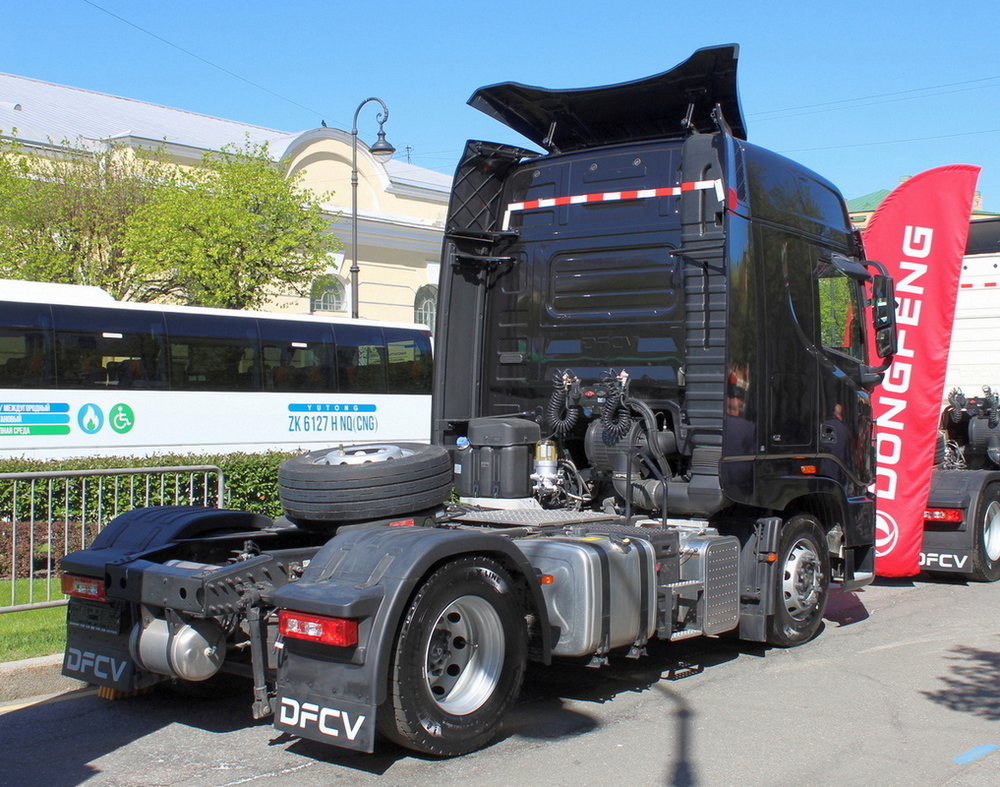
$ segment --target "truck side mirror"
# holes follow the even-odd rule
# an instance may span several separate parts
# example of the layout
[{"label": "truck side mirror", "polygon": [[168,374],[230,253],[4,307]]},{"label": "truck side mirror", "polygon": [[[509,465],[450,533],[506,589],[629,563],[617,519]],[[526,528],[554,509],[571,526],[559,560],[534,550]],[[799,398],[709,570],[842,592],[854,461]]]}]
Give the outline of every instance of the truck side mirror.
[{"label": "truck side mirror", "polygon": [[898,339],[896,320],[894,290],[892,279],[887,276],[879,274],[872,277],[872,316],[875,335],[875,347],[878,357],[885,359],[890,359],[897,353]]}]

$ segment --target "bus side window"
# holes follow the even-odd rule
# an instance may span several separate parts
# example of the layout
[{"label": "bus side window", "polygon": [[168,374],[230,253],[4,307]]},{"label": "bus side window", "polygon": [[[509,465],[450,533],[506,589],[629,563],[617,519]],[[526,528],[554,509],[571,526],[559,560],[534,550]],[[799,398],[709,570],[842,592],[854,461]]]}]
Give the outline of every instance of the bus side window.
[{"label": "bus side window", "polygon": [[385,327],[384,332],[386,338],[388,389],[389,393],[430,393],[432,377],[430,340],[426,335]]},{"label": "bus side window", "polygon": [[385,340],[381,328],[374,326],[338,324],[335,329],[338,352],[338,370],[341,391],[351,391],[361,393],[382,393],[386,391],[386,351]]},{"label": "bus side window", "polygon": [[172,387],[181,390],[253,391],[262,389],[259,343],[256,321],[220,315],[178,315],[167,313],[167,320],[170,337],[170,363],[173,375]]},{"label": "bus side window", "polygon": [[333,392],[337,390],[337,382],[331,371],[335,362],[335,347],[330,324],[318,322],[298,322],[258,319],[258,326],[261,335],[265,390],[281,392]]},{"label": "bus side window", "polygon": [[45,304],[8,302],[3,304],[2,325],[0,329],[0,378],[3,386],[11,388],[48,388],[53,386],[53,344],[51,327],[52,319],[49,306]]},{"label": "bus side window", "polygon": [[157,313],[137,312],[108,308],[64,306],[57,312],[55,330],[56,337],[58,382],[60,387],[73,388],[114,387],[133,388],[166,387],[166,381],[162,365],[164,330],[162,318]]}]

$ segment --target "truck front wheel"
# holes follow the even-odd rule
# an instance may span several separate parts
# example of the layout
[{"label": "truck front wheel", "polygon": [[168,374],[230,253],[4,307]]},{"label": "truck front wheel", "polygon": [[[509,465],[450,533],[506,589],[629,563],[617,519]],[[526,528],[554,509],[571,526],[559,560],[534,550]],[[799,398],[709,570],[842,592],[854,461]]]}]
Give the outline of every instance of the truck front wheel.
[{"label": "truck front wheel", "polygon": [[768,643],[781,647],[793,647],[812,639],[820,628],[827,598],[831,573],[829,555],[822,529],[814,516],[799,514],[789,519],[784,525],[780,539],[776,572],[774,610],[768,621]]},{"label": "truck front wheel", "polygon": [[496,561],[481,557],[465,557],[447,564],[430,576],[415,597],[399,630],[392,661],[388,697],[379,714],[379,730],[387,737],[406,748],[437,756],[458,756],[483,747],[498,735],[504,718],[518,697],[526,665],[526,624],[509,575]]},{"label": "truck front wheel", "polygon": [[976,516],[973,524],[976,529],[973,556],[973,568],[972,577],[975,581],[992,582],[1000,579],[1000,483],[991,483],[982,491],[976,511]]}]

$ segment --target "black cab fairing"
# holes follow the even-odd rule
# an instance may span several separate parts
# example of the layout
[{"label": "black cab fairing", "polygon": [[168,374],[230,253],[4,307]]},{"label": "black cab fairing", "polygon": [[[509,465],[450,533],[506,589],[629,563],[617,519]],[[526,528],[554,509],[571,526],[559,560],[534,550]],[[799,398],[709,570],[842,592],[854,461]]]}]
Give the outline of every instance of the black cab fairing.
[{"label": "black cab fairing", "polygon": [[737,141],[733,145],[734,188],[728,209],[744,217],[781,226],[789,230],[821,239],[823,244],[851,256],[861,253],[851,226],[844,199],[837,188],[826,179],[795,161],[747,142]]},{"label": "black cab fairing", "polygon": [[714,113],[718,106],[733,135],[745,140],[746,133],[738,96],[736,77],[738,45],[723,45],[697,50],[688,60],[663,73],[626,83],[582,89],[554,90],[513,83],[505,83],[481,88],[468,102],[553,153],[652,139],[681,139],[692,133],[710,133],[718,128]]}]

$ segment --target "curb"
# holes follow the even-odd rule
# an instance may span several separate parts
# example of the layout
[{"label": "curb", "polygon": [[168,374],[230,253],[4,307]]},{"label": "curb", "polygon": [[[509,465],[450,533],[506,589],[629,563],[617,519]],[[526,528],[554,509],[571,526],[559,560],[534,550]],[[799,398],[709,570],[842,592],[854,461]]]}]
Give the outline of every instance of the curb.
[{"label": "curb", "polygon": [[10,702],[43,695],[56,694],[81,688],[88,685],[81,681],[61,675],[63,657],[62,653],[19,661],[0,663],[0,702]]}]

